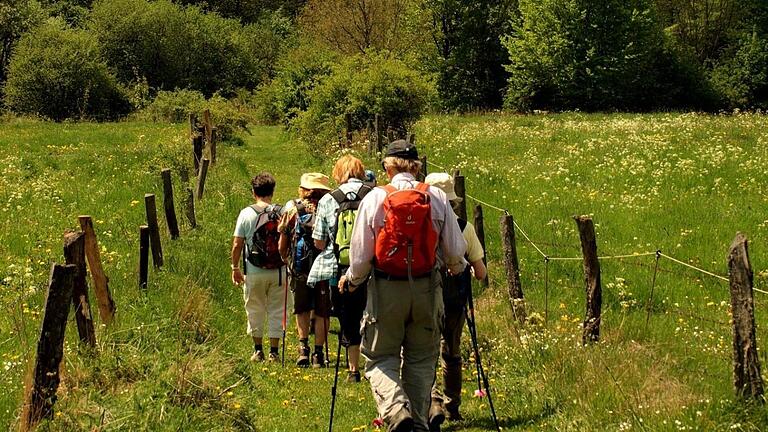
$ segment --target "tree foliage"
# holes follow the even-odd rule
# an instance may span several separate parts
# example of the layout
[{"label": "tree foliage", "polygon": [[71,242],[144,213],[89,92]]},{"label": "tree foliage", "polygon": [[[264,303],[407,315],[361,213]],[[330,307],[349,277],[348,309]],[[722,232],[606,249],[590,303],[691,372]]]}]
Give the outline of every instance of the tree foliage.
[{"label": "tree foliage", "polygon": [[114,76],[103,59],[96,38],[86,31],[67,28],[63,22],[53,21],[33,31],[26,33],[19,42],[10,61],[8,79],[5,89],[5,104],[16,112],[44,116],[54,120],[73,118],[113,119],[128,112],[130,107]]},{"label": "tree foliage", "polygon": [[6,70],[10,60],[12,51],[14,45],[21,37],[26,32],[42,23],[45,18],[45,15],[41,6],[36,0],[5,0],[0,3],[0,87],[6,78]]}]

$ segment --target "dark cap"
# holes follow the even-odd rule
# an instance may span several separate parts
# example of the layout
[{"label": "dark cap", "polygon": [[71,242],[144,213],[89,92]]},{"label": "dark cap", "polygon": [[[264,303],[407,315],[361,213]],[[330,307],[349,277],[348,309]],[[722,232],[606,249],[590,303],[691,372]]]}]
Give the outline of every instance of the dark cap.
[{"label": "dark cap", "polygon": [[392,142],[388,145],[385,157],[396,157],[409,160],[419,160],[417,149],[415,145],[405,140],[397,140]]}]

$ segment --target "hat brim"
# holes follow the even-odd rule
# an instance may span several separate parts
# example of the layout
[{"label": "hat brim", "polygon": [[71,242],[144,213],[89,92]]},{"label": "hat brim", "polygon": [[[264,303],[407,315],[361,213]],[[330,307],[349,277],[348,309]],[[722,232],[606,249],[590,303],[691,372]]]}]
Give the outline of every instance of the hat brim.
[{"label": "hat brim", "polygon": [[301,188],[306,189],[313,190],[317,189],[322,190],[331,190],[330,187],[320,182],[309,181],[307,182],[302,182],[300,185]]}]

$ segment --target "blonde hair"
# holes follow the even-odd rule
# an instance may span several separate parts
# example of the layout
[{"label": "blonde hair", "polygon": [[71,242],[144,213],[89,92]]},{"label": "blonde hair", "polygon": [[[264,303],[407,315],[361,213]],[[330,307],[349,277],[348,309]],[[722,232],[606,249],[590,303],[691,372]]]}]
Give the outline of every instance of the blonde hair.
[{"label": "blonde hair", "polygon": [[384,158],[382,162],[384,166],[385,170],[390,167],[394,168],[398,173],[402,173],[406,172],[411,174],[415,176],[421,171],[422,165],[421,160],[413,160],[400,158],[392,156],[389,156]]},{"label": "blonde hair", "polygon": [[365,175],[364,166],[361,160],[351,155],[345,155],[338,159],[333,168],[332,172],[332,176],[339,185],[345,183],[352,178],[356,178],[361,180],[365,180]]}]

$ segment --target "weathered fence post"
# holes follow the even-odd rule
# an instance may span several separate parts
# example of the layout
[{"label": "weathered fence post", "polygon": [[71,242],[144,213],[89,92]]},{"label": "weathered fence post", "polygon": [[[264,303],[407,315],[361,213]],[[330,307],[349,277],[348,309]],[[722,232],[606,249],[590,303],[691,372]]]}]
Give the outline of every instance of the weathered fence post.
[{"label": "weathered fence post", "polygon": [[209,149],[209,153],[210,151],[213,131],[212,130],[213,126],[212,121],[210,110],[206,109],[203,113],[203,123],[204,131],[205,147]]},{"label": "weathered fence post", "polygon": [[75,265],[63,265],[53,264],[51,269],[40,335],[37,346],[37,355],[33,375],[33,379],[27,386],[25,393],[25,401],[21,421],[21,430],[32,430],[42,418],[51,416],[57,398],[56,394],[60,381],[60,364],[63,357],[63,347],[65,332],[73,289],[73,283],[77,270]]},{"label": "weathered fence post", "polygon": [[418,181],[423,182],[428,174],[427,160],[427,156],[421,156],[420,159],[421,165],[421,169],[417,178]]},{"label": "weathered fence post", "polygon": [[211,129],[210,155],[211,164],[215,164],[217,159],[217,146],[219,139],[219,135],[218,128],[214,125]]},{"label": "weathered fence post", "polygon": [[163,255],[159,230],[157,219],[156,203],[154,194],[145,194],[145,204],[147,225],[150,232],[150,242],[153,260],[153,265],[158,268],[163,266]]},{"label": "weathered fence post", "polygon": [[[478,203],[474,208],[473,217],[474,215],[474,223],[475,231],[482,247],[483,251],[483,263],[487,265],[487,259],[485,239],[484,226],[484,219],[482,206]],[[489,281],[487,271],[485,278],[481,281],[481,285],[485,287],[489,285]]]},{"label": "weathered fence post", "polygon": [[142,225],[140,228],[139,262],[138,280],[139,288],[146,290],[147,286],[148,278],[149,247],[150,241],[150,228],[146,225]]},{"label": "weathered fence post", "polygon": [[190,137],[194,137],[196,133],[197,125],[197,115],[193,113],[189,113],[189,115]]},{"label": "weathered fence post", "polygon": [[514,316],[519,323],[524,323],[526,316],[524,298],[520,277],[519,264],[516,248],[514,221],[512,215],[507,214],[501,217],[501,231],[503,247],[505,267],[507,278],[509,296],[512,306]]},{"label": "weathered fence post", "polygon": [[179,237],[179,229],[175,209],[171,173],[171,169],[162,169],[161,174],[164,192],[163,199],[164,211],[166,218],[168,228],[171,239],[175,239]]},{"label": "weathered fence post", "polygon": [[102,265],[100,257],[100,251],[91,216],[87,215],[82,215],[78,218],[81,229],[85,234],[85,252],[93,283],[93,289],[98,301],[99,313],[101,320],[103,324],[108,324],[113,321],[116,308],[110,292],[108,284],[109,280],[105,274]]},{"label": "weathered fence post", "polygon": [[735,391],[738,397],[749,398],[762,401],[763,386],[755,332],[754,304],[753,295],[753,273],[749,259],[746,236],[738,232],[730,247],[728,257],[729,277],[731,297],[733,336],[733,379]]},{"label": "weathered fence post", "polygon": [[194,193],[191,187],[187,187],[186,190],[185,208],[185,212],[186,216],[191,228],[196,228],[196,218],[194,198]]},{"label": "weathered fence post", "polygon": [[192,136],[193,152],[193,161],[196,174],[200,169],[200,161],[202,160],[204,141],[203,135],[196,134]]},{"label": "weathered fence post", "polygon": [[73,289],[71,301],[74,307],[75,315],[80,341],[92,347],[96,345],[94,326],[88,296],[86,277],[85,246],[85,233],[81,232],[77,233],[74,232],[65,234],[64,239],[64,252],[66,264],[76,266],[73,282]]},{"label": "weathered fence post", "polygon": [[346,139],[346,147],[351,147],[353,138],[353,134],[352,115],[351,113],[346,113],[345,115]]},{"label": "weathered fence post", "polygon": [[196,196],[198,200],[202,199],[204,191],[205,183],[207,175],[208,168],[210,163],[209,159],[205,158],[202,162],[197,180],[196,191]]},{"label": "weathered fence post", "polygon": [[457,213],[458,217],[464,220],[468,220],[467,217],[466,199],[465,178],[463,175],[461,175],[459,170],[456,170],[454,177],[454,186],[455,192],[458,198],[461,198],[458,202],[458,206]]},{"label": "weathered fence post", "polygon": [[583,324],[583,344],[599,341],[600,335],[602,296],[600,265],[598,257],[596,238],[593,220],[588,216],[573,216],[578,227],[583,257],[584,257],[583,265],[586,294],[586,313],[585,320]]}]

